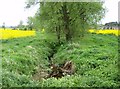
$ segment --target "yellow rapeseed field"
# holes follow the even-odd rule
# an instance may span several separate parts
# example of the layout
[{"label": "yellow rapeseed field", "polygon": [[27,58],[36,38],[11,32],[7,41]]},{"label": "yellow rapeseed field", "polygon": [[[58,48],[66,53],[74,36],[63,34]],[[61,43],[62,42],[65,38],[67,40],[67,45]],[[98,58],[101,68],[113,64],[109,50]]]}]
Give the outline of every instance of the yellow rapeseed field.
[{"label": "yellow rapeseed field", "polygon": [[[35,36],[36,35],[35,31],[29,31],[17,30],[13,30],[9,28],[5,29],[5,30],[1,28],[0,29],[0,39],[5,39],[16,38],[30,36]],[[110,30],[106,29],[104,30],[100,30],[90,29],[89,31],[90,33],[103,34],[112,34],[118,36],[120,35],[120,30]],[[44,29],[42,29],[42,32],[44,32]]]},{"label": "yellow rapeseed field", "polygon": [[100,30],[90,29],[89,31],[90,33],[103,34],[112,34],[118,36],[120,35],[120,30],[110,30],[106,29],[104,30]]},{"label": "yellow rapeseed field", "polygon": [[0,28],[0,39],[5,39],[16,38],[30,36],[35,36],[35,31],[26,31],[20,30],[16,30],[8,29],[10,28],[3,30],[5,29]]}]

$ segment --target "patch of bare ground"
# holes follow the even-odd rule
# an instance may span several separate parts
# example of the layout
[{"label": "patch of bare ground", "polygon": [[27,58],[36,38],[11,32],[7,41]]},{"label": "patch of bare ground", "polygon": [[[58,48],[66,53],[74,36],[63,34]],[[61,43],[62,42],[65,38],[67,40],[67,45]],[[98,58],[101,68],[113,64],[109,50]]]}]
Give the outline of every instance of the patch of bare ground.
[{"label": "patch of bare ground", "polygon": [[72,61],[66,61],[66,62],[61,65],[63,66],[54,65],[56,64],[51,64],[50,68],[51,70],[51,71],[49,74],[48,71],[42,69],[38,69],[36,73],[33,75],[33,79],[36,80],[42,80],[44,78],[45,79],[49,78],[54,77],[58,79],[59,78],[61,78],[67,75],[71,75],[75,73],[75,66]]},{"label": "patch of bare ground", "polygon": [[36,72],[32,77],[32,79],[38,81],[44,79],[42,78],[47,78],[48,74],[49,75],[47,71],[43,69],[39,68],[38,68]]}]

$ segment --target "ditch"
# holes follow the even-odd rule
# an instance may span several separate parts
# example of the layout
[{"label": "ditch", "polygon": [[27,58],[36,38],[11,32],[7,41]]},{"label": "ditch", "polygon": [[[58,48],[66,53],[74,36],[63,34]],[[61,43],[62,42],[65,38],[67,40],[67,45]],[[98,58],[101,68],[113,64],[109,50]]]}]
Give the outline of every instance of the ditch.
[{"label": "ditch", "polygon": [[36,80],[41,80],[42,78],[46,79],[49,78],[54,77],[58,79],[59,78],[61,78],[67,75],[71,75],[75,73],[74,69],[75,70],[73,67],[74,66],[72,62],[73,61],[67,61],[61,64],[56,65],[53,61],[54,57],[54,56],[57,52],[60,46],[61,45],[64,43],[58,44],[60,43],[54,43],[54,42],[50,44],[51,52],[50,50],[50,55],[48,55],[48,59],[49,65],[47,66],[49,70],[49,72],[47,69],[43,70],[44,69],[39,68],[35,74],[33,75],[33,79]]},{"label": "ditch", "polygon": [[[59,44],[59,43],[52,42],[52,44],[51,42],[49,47],[51,48],[50,54],[48,56],[48,60],[49,64],[48,66],[49,70],[51,66],[53,63],[53,58],[55,53],[56,55],[58,48],[59,48],[61,44],[62,44],[64,43]],[[45,78],[46,79],[48,77],[45,77],[49,75],[49,71],[46,70],[48,69],[44,69],[38,68],[32,78],[35,80],[42,80],[40,79]]]}]

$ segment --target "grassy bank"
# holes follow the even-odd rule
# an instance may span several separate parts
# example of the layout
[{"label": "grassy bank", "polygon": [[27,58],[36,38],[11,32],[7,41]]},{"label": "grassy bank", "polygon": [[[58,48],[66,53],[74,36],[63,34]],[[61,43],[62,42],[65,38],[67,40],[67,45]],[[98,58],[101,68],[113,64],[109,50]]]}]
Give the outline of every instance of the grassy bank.
[{"label": "grassy bank", "polygon": [[[119,86],[119,79],[120,81],[118,70],[118,37],[111,35],[106,35],[98,34],[100,35],[94,34],[88,34],[86,37],[78,41],[74,41],[73,43],[66,44],[61,46],[58,50],[58,52],[54,55],[54,59],[53,59],[55,63],[60,63],[65,61],[66,60],[72,60],[76,66],[76,74],[71,76],[72,77],[65,77],[59,80],[55,80],[53,83],[53,85],[50,84],[49,86],[59,86],[57,85],[64,87],[62,86],[71,87],[112,87]],[[45,81],[48,83],[50,80]],[[59,83],[55,81],[59,81],[60,85]]]},{"label": "grassy bank", "polygon": [[3,86],[34,86],[38,83],[34,80],[33,76],[38,69],[40,70],[47,71],[49,63],[48,60],[48,55],[49,55],[51,50],[49,46],[50,42],[54,42],[55,41],[53,36],[47,34],[42,34],[38,32],[36,37],[28,37],[15,39],[3,40],[1,44],[0,45],[2,45],[2,50],[2,80]]},{"label": "grassy bank", "polygon": [[[37,33],[37,36],[33,37],[21,38],[17,39],[5,40],[2,43],[2,72],[2,80],[3,86],[29,86],[54,87],[104,87],[114,87],[118,86],[119,80],[118,69],[117,65],[118,59],[118,40],[116,36],[110,35],[93,34],[89,34],[85,37],[76,41],[73,41],[73,43],[66,43],[59,46],[61,47],[56,47],[56,53],[54,54],[52,59],[55,64],[58,64],[63,62],[66,60],[72,60],[76,67],[76,72],[74,75],[68,76],[63,77],[59,79],[51,78],[47,79],[43,79],[38,81],[33,78],[34,75],[37,69],[38,70],[48,71],[49,70],[48,65],[49,65],[49,61],[48,56],[51,55],[52,50],[53,46],[56,41],[54,37],[54,35],[43,34]],[[41,76],[41,74],[38,75]]]}]

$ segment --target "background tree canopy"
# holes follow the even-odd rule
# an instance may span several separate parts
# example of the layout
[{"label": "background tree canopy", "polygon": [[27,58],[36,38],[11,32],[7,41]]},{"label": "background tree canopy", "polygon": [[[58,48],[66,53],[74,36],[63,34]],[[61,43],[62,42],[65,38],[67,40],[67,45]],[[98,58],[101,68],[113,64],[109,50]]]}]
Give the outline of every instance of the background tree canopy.
[{"label": "background tree canopy", "polygon": [[[37,17],[36,22],[39,22],[40,27],[45,29],[46,31],[51,32],[56,32],[59,43],[60,41],[61,36],[65,36],[66,41],[69,41],[73,39],[74,38],[79,37],[83,37],[84,35],[87,31],[87,29],[91,28],[96,27],[98,22],[104,17],[105,13],[105,9],[103,7],[103,2],[39,2],[40,7],[37,12],[35,17],[36,19]],[[35,0],[28,0],[28,2],[27,6],[29,6],[38,3],[38,0],[37,1]]]}]

